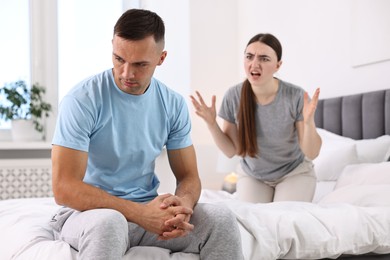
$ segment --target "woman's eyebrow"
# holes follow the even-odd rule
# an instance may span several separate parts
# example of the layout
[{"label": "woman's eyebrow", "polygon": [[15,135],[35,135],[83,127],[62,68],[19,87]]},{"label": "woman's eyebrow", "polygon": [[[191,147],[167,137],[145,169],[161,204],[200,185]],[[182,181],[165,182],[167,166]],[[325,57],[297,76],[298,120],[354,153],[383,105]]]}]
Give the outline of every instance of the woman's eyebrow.
[{"label": "woman's eyebrow", "polygon": [[266,55],[260,55],[257,57],[264,58],[270,58],[270,56]]},{"label": "woman's eyebrow", "polygon": [[252,56],[256,56],[260,58],[269,58],[271,57],[265,54],[257,55],[256,55],[250,52],[247,52],[244,54]]}]

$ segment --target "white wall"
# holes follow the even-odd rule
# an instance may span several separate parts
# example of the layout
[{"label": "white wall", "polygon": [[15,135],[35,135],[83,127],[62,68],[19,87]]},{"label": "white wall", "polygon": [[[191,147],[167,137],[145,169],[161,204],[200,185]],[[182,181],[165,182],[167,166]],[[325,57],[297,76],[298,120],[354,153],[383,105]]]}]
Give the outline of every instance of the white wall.
[{"label": "white wall", "polygon": [[165,1],[153,0],[141,0],[140,8],[148,9],[154,11],[163,19],[165,26],[165,49],[168,53],[166,58],[161,66],[157,67],[154,76],[184,96],[188,96],[190,92],[190,63],[191,59],[189,50],[190,48],[190,33],[189,26],[190,20],[189,1],[177,0],[169,0]]},{"label": "white wall", "polygon": [[[283,65],[277,76],[283,79],[304,87],[309,93],[313,93],[316,87],[321,87],[321,97],[326,98],[375,90],[390,88],[390,61],[384,61],[357,67],[352,67],[353,54],[351,50],[352,28],[356,28],[353,24],[352,10],[355,4],[354,0],[293,0],[190,0],[190,19],[191,23],[190,32],[191,85],[192,93],[196,90],[200,91],[209,103],[212,94],[217,94],[217,108],[226,89],[244,78],[242,62],[243,52],[248,40],[254,35],[260,32],[269,32],[278,37],[283,46]],[[198,154],[198,161],[200,165],[211,165],[206,169],[202,169],[201,176],[215,173],[216,149],[208,130],[203,121],[195,115],[190,107],[193,125],[193,140],[196,147],[201,151],[209,151],[206,157],[203,153]],[[383,0],[358,0],[366,5],[374,5],[383,4]],[[381,18],[388,24],[386,34],[390,34],[390,16]],[[371,46],[367,46],[366,52],[370,52]]]},{"label": "white wall", "polygon": [[[200,92],[206,101],[210,104],[211,96],[216,94],[218,108],[226,89],[240,81],[237,65],[239,62],[237,54],[238,44],[238,25],[237,0],[189,0],[190,4],[190,47],[191,71],[190,75],[191,89],[191,94],[194,94],[196,90]],[[192,121],[192,136],[197,154],[198,168],[203,187],[205,188],[220,189],[222,185],[223,179],[226,173],[217,171],[218,152],[203,120],[196,116],[192,108],[192,104],[189,103]]]},{"label": "white wall", "polygon": [[[196,89],[202,94],[206,102],[210,103],[212,94],[217,96],[217,108],[227,88],[239,82],[239,72],[237,69],[238,60],[237,51],[238,38],[237,34],[238,30],[237,25],[237,0],[192,0],[190,3],[190,29],[191,85],[191,94],[194,94]],[[194,142],[199,145],[208,144],[213,142],[205,127],[206,126],[202,120],[193,113],[192,104],[190,104],[194,137]]]},{"label": "white wall", "polygon": [[[285,0],[245,0],[239,2],[239,32],[240,48],[244,47],[248,38],[258,32],[271,32],[279,38],[284,48],[284,62],[279,76],[284,79],[300,85],[312,93],[316,87],[320,87],[323,98],[374,90],[390,88],[390,60],[353,68],[351,62],[354,55],[351,50],[352,28],[352,10],[356,2],[352,0],[339,1],[335,0],[297,0],[293,1]],[[383,5],[383,0],[359,0],[367,5]],[[387,26],[387,31],[383,34],[390,34],[390,16],[386,16],[384,22]],[[365,52],[372,52],[373,46],[366,46]],[[375,26],[371,24],[373,31],[382,26]]]},{"label": "white wall", "polygon": [[[212,94],[217,94],[217,108],[226,89],[244,78],[242,62],[243,52],[248,40],[254,35],[260,32],[269,32],[278,37],[283,46],[283,64],[277,76],[283,79],[304,87],[309,93],[313,93],[316,87],[321,87],[321,97],[326,98],[375,90],[390,88],[390,61],[386,60],[357,67],[352,66],[353,53],[351,49],[352,29],[356,30],[352,23],[353,19],[352,11],[356,4],[353,0],[296,0],[292,1],[288,0],[191,0],[190,5],[190,32],[191,85],[192,93],[196,90],[200,90],[209,103]],[[213,144],[205,124],[192,112],[194,142],[198,144]],[[366,5],[383,5],[383,0],[358,0]],[[385,34],[390,35],[390,16],[381,18],[382,23],[388,24]],[[371,46],[367,46],[366,52],[370,52]],[[371,24],[373,31],[378,29]],[[384,5],[385,9],[390,5]]]}]

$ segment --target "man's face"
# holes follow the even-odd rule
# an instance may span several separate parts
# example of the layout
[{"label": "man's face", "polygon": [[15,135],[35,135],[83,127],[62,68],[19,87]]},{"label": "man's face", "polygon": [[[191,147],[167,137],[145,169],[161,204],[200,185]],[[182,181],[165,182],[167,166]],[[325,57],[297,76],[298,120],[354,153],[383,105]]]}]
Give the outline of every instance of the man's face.
[{"label": "man's face", "polygon": [[113,54],[112,58],[113,62],[113,71],[115,82],[117,85],[123,92],[134,95],[140,95],[144,93],[148,87],[156,67],[157,66],[162,64],[166,56],[166,51],[163,51],[163,43],[156,43],[152,35],[144,39],[136,41],[130,41],[114,35],[112,42],[113,46]]}]

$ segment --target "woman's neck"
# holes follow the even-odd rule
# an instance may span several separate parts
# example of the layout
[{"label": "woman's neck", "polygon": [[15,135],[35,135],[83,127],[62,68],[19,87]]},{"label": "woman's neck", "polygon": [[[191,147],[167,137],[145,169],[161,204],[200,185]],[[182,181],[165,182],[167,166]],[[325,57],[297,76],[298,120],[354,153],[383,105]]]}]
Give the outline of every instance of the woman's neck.
[{"label": "woman's neck", "polygon": [[274,99],[275,98],[278,91],[279,85],[279,81],[277,78],[273,78],[267,83],[262,85],[256,86],[252,86],[252,89],[256,97],[257,102],[262,105],[265,105],[271,103]]}]

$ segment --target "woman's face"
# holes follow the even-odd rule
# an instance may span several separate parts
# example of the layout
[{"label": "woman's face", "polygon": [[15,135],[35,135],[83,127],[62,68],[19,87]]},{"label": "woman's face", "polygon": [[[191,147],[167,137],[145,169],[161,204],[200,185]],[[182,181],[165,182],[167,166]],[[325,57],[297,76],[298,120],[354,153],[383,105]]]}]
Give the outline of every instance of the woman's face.
[{"label": "woman's face", "polygon": [[275,51],[269,46],[261,42],[257,41],[248,45],[245,51],[244,63],[244,67],[246,75],[248,79],[252,86],[264,85],[271,81],[273,78],[274,73],[276,73],[280,67],[282,62],[277,60],[277,56]]}]

